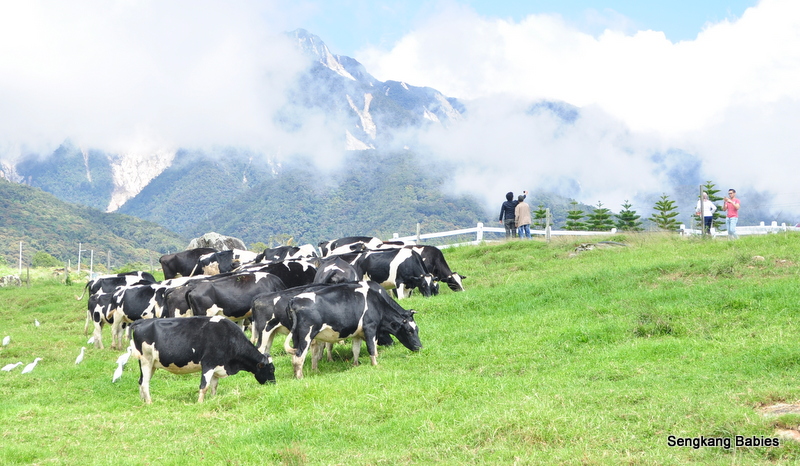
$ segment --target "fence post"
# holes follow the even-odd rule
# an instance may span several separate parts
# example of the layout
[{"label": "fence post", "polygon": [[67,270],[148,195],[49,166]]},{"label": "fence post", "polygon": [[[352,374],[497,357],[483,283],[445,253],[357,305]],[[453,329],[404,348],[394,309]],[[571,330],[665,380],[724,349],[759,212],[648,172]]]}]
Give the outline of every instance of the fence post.
[{"label": "fence post", "polygon": [[477,225],[476,238],[476,242],[480,243],[481,241],[482,243],[484,234],[483,232],[484,224],[478,221]]},{"label": "fence post", "polygon": [[546,242],[550,243],[551,237],[551,213],[549,208],[546,208],[545,229],[545,236]]},{"label": "fence post", "polygon": [[416,228],[416,239],[417,245],[420,241],[420,232],[421,228],[420,223],[417,223]]}]

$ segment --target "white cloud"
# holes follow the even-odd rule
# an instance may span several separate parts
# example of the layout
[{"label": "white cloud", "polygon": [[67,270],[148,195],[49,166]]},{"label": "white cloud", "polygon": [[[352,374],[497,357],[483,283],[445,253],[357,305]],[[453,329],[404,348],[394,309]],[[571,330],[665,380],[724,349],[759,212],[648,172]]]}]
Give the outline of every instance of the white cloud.
[{"label": "white cloud", "polygon": [[296,143],[307,149],[311,139],[334,136],[320,133],[303,141],[274,126],[275,111],[284,104],[285,90],[307,63],[283,33],[290,28],[279,1],[220,2],[202,1],[117,1],[95,0],[68,2],[40,0],[16,2],[0,1],[0,119],[0,146],[7,151],[45,151],[69,138],[77,144],[112,151],[124,151],[132,146],[173,147],[206,147],[210,145],[231,145],[292,152]]},{"label": "white cloud", "polygon": [[[468,7],[452,6],[418,26],[386,51],[370,47],[356,55],[378,79],[391,79],[432,87],[468,103],[469,121],[454,125],[453,131],[437,133],[426,142],[454,162],[466,160],[470,163],[459,166],[466,189],[496,201],[511,187],[518,191],[533,184],[546,185],[552,180],[573,179],[579,183],[579,201],[595,204],[598,199],[614,209],[622,199],[633,199],[638,192],[667,190],[665,174],[650,156],[680,150],[699,162],[696,177],[729,186],[752,190],[777,194],[773,208],[800,212],[800,205],[788,199],[800,195],[792,180],[800,170],[798,158],[800,107],[800,2],[789,0],[763,0],[736,20],[707,25],[695,40],[672,43],[659,31],[639,31],[631,34],[608,29],[596,36],[579,31],[554,15],[531,15],[519,22],[481,17]],[[553,123],[511,111],[507,100],[516,100],[521,108],[540,99],[564,101],[581,107],[582,117],[574,126],[553,130]]]}]

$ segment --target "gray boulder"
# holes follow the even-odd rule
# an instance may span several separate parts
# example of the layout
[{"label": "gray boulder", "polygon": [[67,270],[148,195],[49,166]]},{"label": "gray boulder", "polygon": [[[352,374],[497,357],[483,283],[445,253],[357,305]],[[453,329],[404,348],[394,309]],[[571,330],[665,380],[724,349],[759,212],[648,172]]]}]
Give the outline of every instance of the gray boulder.
[{"label": "gray boulder", "polygon": [[235,249],[245,250],[247,249],[243,241],[237,238],[226,236],[213,232],[209,232],[198,238],[192,239],[187,249],[204,248],[213,248],[219,251]]}]

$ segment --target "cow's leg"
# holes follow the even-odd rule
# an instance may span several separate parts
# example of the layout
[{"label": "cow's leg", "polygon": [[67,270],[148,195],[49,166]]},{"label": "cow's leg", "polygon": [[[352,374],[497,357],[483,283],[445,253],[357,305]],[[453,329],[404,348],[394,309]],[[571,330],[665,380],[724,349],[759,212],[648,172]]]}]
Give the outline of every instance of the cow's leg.
[{"label": "cow's leg", "polygon": [[[213,381],[215,378],[213,367],[212,369],[206,370],[202,372],[201,380],[199,390],[198,404],[204,402],[205,395],[207,391],[212,385]],[[215,390],[212,390],[212,394],[213,394]]]},{"label": "cow's leg", "polygon": [[112,326],[112,340],[111,349],[114,350],[118,349],[122,350],[122,316],[121,312],[115,311]]},{"label": "cow's leg", "polygon": [[316,340],[313,340],[311,344],[312,362],[312,371],[318,371],[318,361],[322,358],[322,354],[324,350],[324,343]]},{"label": "cow's leg", "polygon": [[365,336],[365,340],[367,347],[368,352],[370,357],[371,363],[373,366],[377,365],[377,335],[372,335],[368,336]]},{"label": "cow's leg", "polygon": [[295,342],[296,344],[296,348],[294,348],[294,353],[292,357],[292,362],[294,370],[295,376],[298,380],[303,378],[303,366],[314,336],[316,336],[313,327],[310,327],[307,335],[303,338],[297,338]]},{"label": "cow's leg", "polygon": [[406,291],[405,284],[401,283],[397,285],[396,291],[397,295],[397,299],[403,299],[407,297]]},{"label": "cow's leg", "polygon": [[329,362],[333,362],[332,351],[334,343],[328,342],[325,343],[325,348],[327,351],[327,361]]},{"label": "cow's leg", "polygon": [[151,404],[152,402],[149,389],[151,379],[153,371],[153,366],[152,355],[145,354],[139,359],[140,373],[139,385],[140,391],[140,396],[147,404]]},{"label": "cow's leg", "polygon": [[352,341],[353,363],[354,367],[355,366],[359,365],[359,358],[361,346],[361,339],[359,338],[353,338]]},{"label": "cow's leg", "polygon": [[211,392],[212,396],[216,396],[218,384],[220,378],[218,376],[214,375],[211,380],[210,385]]},{"label": "cow's leg", "polygon": [[102,341],[102,330],[103,322],[101,321],[99,322],[94,322],[94,329],[93,333],[94,343],[93,343],[95,348],[104,349]]}]

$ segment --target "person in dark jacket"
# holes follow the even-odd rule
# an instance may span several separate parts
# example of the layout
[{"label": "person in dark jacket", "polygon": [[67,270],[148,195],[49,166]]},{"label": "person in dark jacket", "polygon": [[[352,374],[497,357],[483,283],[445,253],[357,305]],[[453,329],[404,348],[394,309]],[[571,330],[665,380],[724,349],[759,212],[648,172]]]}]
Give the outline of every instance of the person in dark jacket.
[{"label": "person in dark jacket", "polygon": [[[499,221],[504,225],[506,238],[517,238],[517,230],[515,222],[515,211],[516,207],[520,201],[514,199],[513,191],[506,194],[506,201],[502,203]],[[523,195],[519,197],[523,200],[527,197],[528,191],[523,191]]]}]

